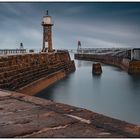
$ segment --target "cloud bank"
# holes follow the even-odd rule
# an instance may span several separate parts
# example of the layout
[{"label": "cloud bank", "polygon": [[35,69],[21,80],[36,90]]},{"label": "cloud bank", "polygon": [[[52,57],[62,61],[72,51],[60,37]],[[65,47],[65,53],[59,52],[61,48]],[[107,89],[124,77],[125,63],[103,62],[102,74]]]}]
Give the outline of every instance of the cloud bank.
[{"label": "cloud bank", "polygon": [[25,48],[39,50],[42,46],[42,31],[41,22],[46,10],[48,9],[51,16],[52,16],[54,24],[53,29],[53,47],[56,48],[64,48],[64,49],[77,47],[77,41],[80,40],[82,44],[82,47],[94,48],[99,47],[139,47],[140,41],[140,3],[96,3],[92,2],[88,3],[56,3],[47,2],[43,3],[0,3],[0,49],[9,48],[18,48],[20,43],[23,42]]}]

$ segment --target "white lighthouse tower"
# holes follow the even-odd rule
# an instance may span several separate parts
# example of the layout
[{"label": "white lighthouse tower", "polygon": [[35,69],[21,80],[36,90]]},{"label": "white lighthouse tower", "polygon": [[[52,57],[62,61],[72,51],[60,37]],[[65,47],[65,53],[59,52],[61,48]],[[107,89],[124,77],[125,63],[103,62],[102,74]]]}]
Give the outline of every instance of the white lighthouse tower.
[{"label": "white lighthouse tower", "polygon": [[43,28],[43,45],[42,52],[52,52],[53,51],[52,44],[52,29],[53,23],[52,25],[52,20],[51,16],[48,15],[48,11],[47,9],[46,14],[43,18],[42,24]]}]

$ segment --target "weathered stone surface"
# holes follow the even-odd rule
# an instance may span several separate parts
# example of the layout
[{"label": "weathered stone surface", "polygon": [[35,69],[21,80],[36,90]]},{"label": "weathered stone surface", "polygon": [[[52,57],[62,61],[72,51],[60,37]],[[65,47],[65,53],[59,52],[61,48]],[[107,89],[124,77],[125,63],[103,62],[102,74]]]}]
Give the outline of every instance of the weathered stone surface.
[{"label": "weathered stone surface", "polygon": [[[71,118],[69,118],[65,116],[58,114],[54,112],[52,112],[42,113],[38,111],[39,114],[35,114],[31,116],[26,116],[25,114],[24,119],[22,116],[20,119],[20,116],[17,120],[15,119],[14,118],[9,121],[8,122],[6,118],[6,120],[7,124],[5,124],[1,125],[0,133],[0,137],[12,137],[23,136],[27,134],[34,133],[32,132],[40,131],[41,129],[53,127],[63,125],[69,124],[77,122],[77,121]],[[15,117],[16,119],[16,116],[12,116]],[[22,121],[23,120],[25,121]]]},{"label": "weathered stone surface", "polygon": [[85,109],[84,110],[75,112],[71,112],[70,114],[80,117],[87,119],[89,119],[93,125],[96,125],[94,126],[105,128],[107,130],[111,130],[109,131],[113,130],[121,134],[124,134],[129,137],[135,137],[133,136],[140,137],[140,127],[136,125],[128,123],[127,122],[115,119],[105,116],[104,115],[89,111]]},{"label": "weathered stone surface", "polygon": [[2,97],[6,97],[11,95],[11,93],[0,91],[0,99]]},{"label": "weathered stone surface", "polygon": [[62,71],[58,71],[48,76],[44,76],[44,77],[37,80],[17,90],[17,92],[19,92],[29,95],[33,95],[39,92],[43,89],[44,89],[50,85],[58,81],[66,76],[65,72],[63,71],[65,70],[60,70]]},{"label": "weathered stone surface", "polygon": [[[0,98],[0,133],[0,137],[29,137],[74,137],[110,137],[114,138],[119,137],[140,137],[140,131],[139,126],[131,124],[111,118],[84,109],[71,106],[42,99],[35,97],[22,94],[14,92],[11,92],[11,94],[7,94],[8,96],[4,96]],[[3,91],[3,94],[5,94],[5,91]]]},{"label": "weathered stone surface", "polygon": [[97,137],[95,138],[101,137],[105,137],[103,138],[108,137],[106,138],[113,137],[121,137],[122,139],[123,135],[115,135],[115,133],[111,133],[107,131],[104,130],[104,129],[93,127],[95,126],[85,124],[83,123],[73,123],[75,124],[63,125],[65,126],[55,127],[51,128],[43,129],[40,131],[34,133],[30,135],[26,135],[23,137],[27,137],[38,138],[47,137],[52,138],[50,137],[55,137],[59,138],[57,137],[65,138],[70,137],[72,138],[81,137],[79,138],[84,137]]},{"label": "weathered stone surface", "polygon": [[51,103],[49,106],[46,107],[49,108],[51,110],[52,110],[59,113],[65,114],[73,112],[75,112],[80,111],[85,109],[75,107],[73,106],[68,105],[60,103],[54,103],[54,101],[52,105]]},{"label": "weathered stone surface", "polygon": [[33,96],[26,95],[21,93],[20,94],[16,92],[12,92],[12,97],[20,100],[23,101],[32,103],[36,105],[41,105],[45,106],[53,104],[56,104],[50,100],[45,100],[41,98],[36,97],[36,98]]}]

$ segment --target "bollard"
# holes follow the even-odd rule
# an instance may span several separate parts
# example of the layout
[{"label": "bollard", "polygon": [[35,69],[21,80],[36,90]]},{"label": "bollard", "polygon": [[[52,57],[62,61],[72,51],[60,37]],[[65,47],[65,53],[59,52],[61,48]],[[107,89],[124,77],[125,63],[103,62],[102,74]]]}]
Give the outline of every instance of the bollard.
[{"label": "bollard", "polygon": [[92,68],[92,73],[98,75],[100,75],[102,72],[101,64],[99,63],[93,63]]}]

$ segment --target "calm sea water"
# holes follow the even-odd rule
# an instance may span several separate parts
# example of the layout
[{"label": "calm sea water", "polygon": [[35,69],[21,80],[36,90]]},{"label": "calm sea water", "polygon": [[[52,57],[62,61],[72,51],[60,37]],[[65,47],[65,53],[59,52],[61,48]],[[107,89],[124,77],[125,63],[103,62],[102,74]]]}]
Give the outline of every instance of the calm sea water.
[{"label": "calm sea water", "polygon": [[85,108],[104,115],[122,120],[135,124],[140,124],[140,74],[139,76],[137,75],[133,76],[128,74],[128,73],[123,71],[118,68],[111,66],[106,65],[102,65],[103,72],[101,76],[93,76],[92,73],[92,62],[85,61],[75,60],[76,67],[76,71],[72,73],[65,78],[58,82],[54,84],[37,94],[36,96],[47,99],[49,99],[62,103],[64,103],[75,106]]}]

